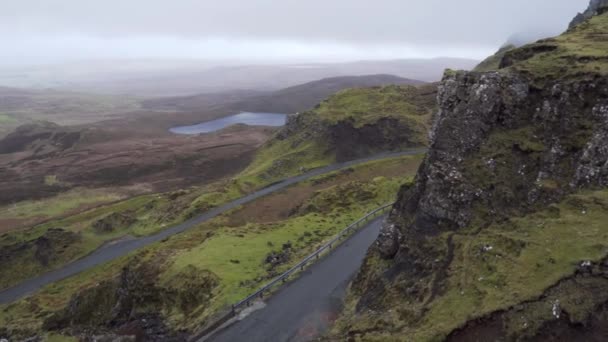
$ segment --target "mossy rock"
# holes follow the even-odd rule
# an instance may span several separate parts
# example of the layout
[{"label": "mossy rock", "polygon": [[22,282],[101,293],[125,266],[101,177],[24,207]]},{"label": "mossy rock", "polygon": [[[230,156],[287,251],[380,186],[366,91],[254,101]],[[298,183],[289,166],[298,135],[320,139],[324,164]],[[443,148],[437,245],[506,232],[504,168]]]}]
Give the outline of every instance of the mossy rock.
[{"label": "mossy rock", "polygon": [[126,211],[124,212],[118,212],[112,213],[94,222],[92,226],[96,233],[103,234],[111,233],[118,230],[125,230],[132,226],[138,221],[133,211]]}]

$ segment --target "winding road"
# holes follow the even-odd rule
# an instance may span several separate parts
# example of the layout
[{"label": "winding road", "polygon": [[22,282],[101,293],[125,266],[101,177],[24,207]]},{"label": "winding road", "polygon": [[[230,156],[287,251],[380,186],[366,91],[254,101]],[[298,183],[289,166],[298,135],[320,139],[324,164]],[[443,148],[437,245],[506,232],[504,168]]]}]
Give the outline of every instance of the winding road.
[{"label": "winding road", "polygon": [[413,149],[404,152],[384,153],[361,159],[331,165],[313,170],[301,175],[289,178],[221,206],[217,207],[189,220],[150,236],[121,241],[101,247],[87,256],[66,265],[58,269],[24,281],[16,286],[0,291],[0,304],[10,303],[34,292],[49,284],[53,283],[126,255],[138,249],[163,240],[173,235],[178,234],[216,217],[230,210],[259,198],[278,191],[295,184],[323,174],[371,161],[395,157],[425,153],[427,149]]},{"label": "winding road", "polygon": [[378,236],[383,216],[372,221],[356,233],[323,259],[305,270],[300,277],[282,288],[265,303],[257,303],[253,305],[261,308],[213,335],[198,341],[225,342],[265,342],[269,341],[278,342],[300,342],[313,340],[328,330],[341,311],[348,284],[359,269],[369,247]]}]

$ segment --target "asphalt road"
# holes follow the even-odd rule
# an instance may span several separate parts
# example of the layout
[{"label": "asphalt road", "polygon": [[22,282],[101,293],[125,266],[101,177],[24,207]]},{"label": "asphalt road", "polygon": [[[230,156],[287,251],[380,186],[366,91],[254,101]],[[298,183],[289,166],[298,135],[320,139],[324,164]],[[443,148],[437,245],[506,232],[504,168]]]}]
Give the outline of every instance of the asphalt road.
[{"label": "asphalt road", "polygon": [[218,342],[300,342],[313,340],[328,330],[342,309],[343,301],[348,284],[359,269],[369,247],[377,237],[380,229],[382,216],[363,228],[323,259],[306,270],[301,277],[285,286],[277,293],[271,297],[263,308],[253,312],[241,320],[210,337],[205,341]]},{"label": "asphalt road", "polygon": [[388,158],[424,153],[427,149],[416,149],[403,152],[391,153],[385,153],[366,158],[331,165],[326,167],[315,169],[304,174],[289,178],[224,205],[217,207],[189,220],[151,236],[121,241],[101,247],[89,255],[55,270],[27,280],[13,287],[0,292],[0,304],[10,303],[36,291],[47,285],[69,277],[99,265],[126,255],[131,252],[179,233],[183,232],[204,222],[212,219],[230,210],[259,198],[278,191],[295,184],[320,175],[370,161]]}]

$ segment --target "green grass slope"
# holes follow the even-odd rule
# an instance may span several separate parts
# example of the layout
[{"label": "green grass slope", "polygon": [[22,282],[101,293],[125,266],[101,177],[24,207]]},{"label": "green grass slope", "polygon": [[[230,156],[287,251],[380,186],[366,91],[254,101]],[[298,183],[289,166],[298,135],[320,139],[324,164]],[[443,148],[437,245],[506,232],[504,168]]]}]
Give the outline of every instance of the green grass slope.
[{"label": "green grass slope", "polygon": [[[608,48],[608,12],[593,17],[573,27],[563,34],[559,36],[542,40],[519,48],[505,51],[500,58],[500,53],[491,57],[477,68],[478,71],[500,70],[506,72],[514,71],[534,79],[540,87],[547,81],[558,79],[567,80],[587,79],[595,77],[605,77],[608,72],[608,61],[606,55]],[[499,57],[501,62],[496,63]]]},{"label": "green grass slope", "polygon": [[[515,340],[529,334],[531,338],[544,322],[555,320],[552,311],[552,304],[561,299],[563,310],[583,323],[594,310],[594,306],[581,302],[584,298],[576,298],[576,291],[584,291],[579,279],[579,288],[558,288],[544,297],[548,289],[584,269],[580,266],[587,260],[592,265],[600,265],[606,257],[608,242],[608,191],[587,191],[570,197],[541,211],[502,223],[496,223],[480,231],[476,228],[463,230],[453,235],[447,233],[436,237],[431,244],[440,249],[453,248],[453,258],[446,275],[444,290],[420,312],[416,301],[410,302],[401,292],[413,281],[400,278],[401,287],[386,288],[385,302],[392,308],[386,311],[371,311],[356,315],[357,319],[343,318],[335,329],[336,336],[348,331],[346,335],[366,341],[443,341],[453,331],[478,318],[490,317],[493,313],[514,308],[511,321],[503,327],[501,333],[506,340]],[[383,271],[388,269],[387,261],[374,257],[368,259],[363,267],[369,272],[365,278],[383,277]],[[601,301],[608,284],[601,283],[594,290],[586,293]],[[355,317],[357,301],[351,301],[347,306],[345,317]],[[524,303],[539,302],[530,307]],[[365,284],[359,283],[356,288]]]},{"label": "green grass slope", "polygon": [[394,151],[427,145],[427,133],[431,116],[435,108],[436,85],[424,85],[422,86],[392,86],[350,89],[339,92],[322,102],[313,110],[290,117],[286,126],[259,151],[251,166],[243,174],[244,178],[253,183],[276,180],[282,177],[299,173],[305,170],[329,164],[333,162],[357,158],[385,151]]},{"label": "green grass slope", "polygon": [[499,49],[495,54],[487,58],[474,68],[474,71],[485,72],[499,69],[501,61],[507,52],[512,50],[517,47],[511,44],[507,44]]},{"label": "green grass slope", "polygon": [[[193,332],[203,326],[216,314],[255,290],[282,271],[286,270],[345,227],[369,211],[392,200],[402,184],[411,182],[423,156],[419,155],[380,160],[320,176],[293,186],[281,192],[261,198],[190,230],[115,261],[46,287],[34,295],[9,305],[0,306],[0,336],[19,340],[33,335],[76,336],[106,333],[121,330],[126,333],[144,322],[154,322],[167,336],[182,331]],[[278,256],[277,261],[269,262],[269,256]]]}]

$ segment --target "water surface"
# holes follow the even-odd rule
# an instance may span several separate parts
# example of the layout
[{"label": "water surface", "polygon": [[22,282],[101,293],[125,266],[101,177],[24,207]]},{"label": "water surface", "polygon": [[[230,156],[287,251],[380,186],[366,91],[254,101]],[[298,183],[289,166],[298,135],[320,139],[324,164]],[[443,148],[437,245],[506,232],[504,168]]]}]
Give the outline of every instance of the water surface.
[{"label": "water surface", "polygon": [[197,134],[214,132],[235,124],[243,124],[253,126],[272,126],[276,127],[285,125],[287,116],[286,114],[266,113],[259,113],[243,112],[241,113],[214,120],[205,122],[195,125],[174,127],[169,130],[173,133],[180,134]]}]

